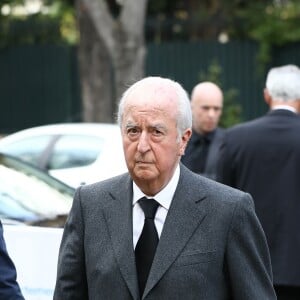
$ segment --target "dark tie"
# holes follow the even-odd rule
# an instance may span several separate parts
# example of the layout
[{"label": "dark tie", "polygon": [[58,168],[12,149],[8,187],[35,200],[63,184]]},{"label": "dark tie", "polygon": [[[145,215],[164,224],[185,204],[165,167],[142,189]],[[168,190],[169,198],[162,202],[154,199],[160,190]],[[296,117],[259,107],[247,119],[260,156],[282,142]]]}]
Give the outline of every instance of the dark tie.
[{"label": "dark tie", "polygon": [[209,142],[210,142],[208,138],[205,136],[203,136],[202,139],[201,152],[201,156],[199,169],[200,173],[203,173],[205,169],[206,162],[208,153]]},{"label": "dark tie", "polygon": [[189,153],[185,154],[190,156],[186,158],[190,160],[188,167],[193,171],[200,174],[204,172],[208,150],[209,142],[207,137],[198,135],[194,140],[190,147],[192,147],[191,153]]},{"label": "dark tie", "polygon": [[137,243],[135,250],[136,265],[137,271],[140,294],[142,296],[147,280],[148,276],[152,263],[155,253],[158,242],[158,234],[154,223],[154,219],[157,209],[159,205],[154,199],[148,199],[144,197],[138,201],[144,212],[145,216],[144,226],[140,237]]}]

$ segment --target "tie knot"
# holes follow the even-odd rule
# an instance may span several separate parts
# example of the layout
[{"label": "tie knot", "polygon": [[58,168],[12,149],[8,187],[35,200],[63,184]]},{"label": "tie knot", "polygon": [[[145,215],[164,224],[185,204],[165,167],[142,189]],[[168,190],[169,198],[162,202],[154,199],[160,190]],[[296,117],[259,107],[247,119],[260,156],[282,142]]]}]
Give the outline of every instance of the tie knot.
[{"label": "tie knot", "polygon": [[139,200],[139,203],[144,212],[146,220],[147,219],[154,219],[157,209],[159,205],[157,201],[154,199],[149,199],[145,197],[144,197]]}]

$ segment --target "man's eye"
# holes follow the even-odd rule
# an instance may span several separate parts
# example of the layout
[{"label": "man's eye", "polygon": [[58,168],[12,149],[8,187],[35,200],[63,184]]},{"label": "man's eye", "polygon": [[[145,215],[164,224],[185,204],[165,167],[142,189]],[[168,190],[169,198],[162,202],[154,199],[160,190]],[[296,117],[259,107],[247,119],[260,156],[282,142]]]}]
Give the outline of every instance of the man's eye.
[{"label": "man's eye", "polygon": [[153,133],[154,135],[158,136],[162,134],[163,133],[159,130],[154,130]]},{"label": "man's eye", "polygon": [[135,128],[130,128],[127,130],[127,134],[132,135],[136,135],[139,131]]}]

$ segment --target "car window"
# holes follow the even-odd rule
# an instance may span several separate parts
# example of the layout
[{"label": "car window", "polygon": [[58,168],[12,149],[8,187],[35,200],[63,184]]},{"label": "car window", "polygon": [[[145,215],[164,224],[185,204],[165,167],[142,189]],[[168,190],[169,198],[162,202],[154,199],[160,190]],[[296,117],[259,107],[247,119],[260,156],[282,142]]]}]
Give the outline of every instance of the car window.
[{"label": "car window", "polygon": [[69,212],[72,202],[72,198],[74,193],[74,189],[69,187],[35,168],[11,157],[0,154],[0,217],[4,217],[21,221],[35,221],[47,218],[52,218],[58,215],[65,215]]},{"label": "car window", "polygon": [[39,166],[39,160],[43,151],[44,151],[50,142],[53,136],[47,135],[44,136],[41,136],[31,137],[6,145],[2,152],[7,153],[14,156],[19,157],[23,160],[32,164],[36,166]]},{"label": "car window", "polygon": [[88,165],[92,163],[98,158],[101,153],[101,149],[103,148],[104,140],[98,137],[77,135],[67,135],[65,136],[61,136],[57,141],[53,149],[52,155],[50,156],[49,163],[47,167],[49,169],[59,169],[66,168],[79,167]]}]

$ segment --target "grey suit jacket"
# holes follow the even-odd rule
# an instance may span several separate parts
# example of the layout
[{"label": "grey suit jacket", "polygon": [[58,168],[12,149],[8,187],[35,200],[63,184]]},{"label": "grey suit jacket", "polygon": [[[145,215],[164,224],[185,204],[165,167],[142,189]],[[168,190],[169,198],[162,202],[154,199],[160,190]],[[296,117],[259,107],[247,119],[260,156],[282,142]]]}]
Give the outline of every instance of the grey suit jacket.
[{"label": "grey suit jacket", "polygon": [[255,213],[250,195],[220,184],[193,173],[181,164],[180,179],[165,222],[156,253],[143,296],[139,296],[132,236],[132,181],[128,173],[99,183],[80,187],[76,193],[71,211],[65,227],[60,250],[54,300],[139,299],[186,299],[224,300],[228,299],[251,300],[258,299],[263,300],[276,299],[272,286],[272,279],[269,255],[264,234]]}]

